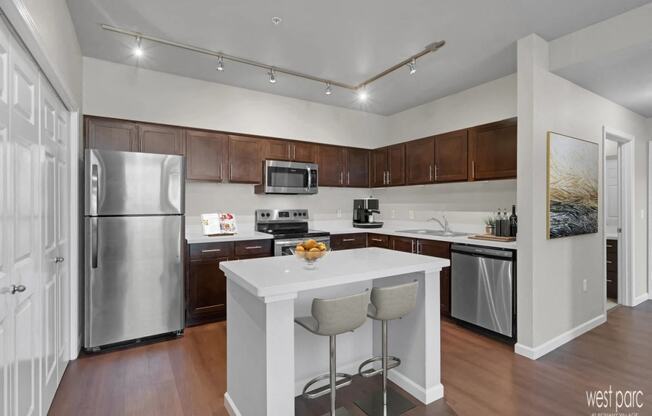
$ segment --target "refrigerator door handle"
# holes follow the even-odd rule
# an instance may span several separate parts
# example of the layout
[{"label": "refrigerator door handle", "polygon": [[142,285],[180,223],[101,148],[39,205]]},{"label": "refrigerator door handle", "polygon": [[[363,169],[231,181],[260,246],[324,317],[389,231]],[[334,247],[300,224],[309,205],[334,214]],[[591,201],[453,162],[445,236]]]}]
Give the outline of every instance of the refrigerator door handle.
[{"label": "refrigerator door handle", "polygon": [[97,215],[98,211],[99,199],[99,185],[98,164],[91,164],[91,185],[90,194],[91,192],[90,199],[90,215]]},{"label": "refrigerator door handle", "polygon": [[95,270],[98,266],[98,218],[93,216],[90,220],[91,254],[91,267]]}]

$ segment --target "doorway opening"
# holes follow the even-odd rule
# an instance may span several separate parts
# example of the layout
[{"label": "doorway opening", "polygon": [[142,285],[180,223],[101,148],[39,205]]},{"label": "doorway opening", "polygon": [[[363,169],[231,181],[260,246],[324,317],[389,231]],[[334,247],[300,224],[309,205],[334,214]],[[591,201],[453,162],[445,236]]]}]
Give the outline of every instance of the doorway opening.
[{"label": "doorway opening", "polygon": [[605,127],[603,141],[603,184],[604,212],[603,219],[604,241],[603,252],[605,256],[605,313],[617,305],[632,306],[634,301],[632,245],[633,231],[631,227],[633,214],[633,137],[628,135]]}]

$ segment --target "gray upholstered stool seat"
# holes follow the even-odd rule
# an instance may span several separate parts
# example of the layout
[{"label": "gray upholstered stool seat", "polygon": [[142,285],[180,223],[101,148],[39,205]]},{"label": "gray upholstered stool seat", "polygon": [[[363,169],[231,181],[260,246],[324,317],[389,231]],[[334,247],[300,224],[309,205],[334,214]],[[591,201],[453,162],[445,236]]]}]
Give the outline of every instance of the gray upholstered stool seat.
[{"label": "gray upholstered stool seat", "polygon": [[[310,399],[316,398],[330,393],[331,398],[330,415],[346,414],[344,410],[335,408],[336,390],[351,383],[352,375],[336,372],[336,336],[359,328],[366,320],[369,302],[370,292],[367,290],[361,293],[333,299],[314,299],[312,303],[311,316],[295,318],[295,322],[315,335],[328,336],[330,341],[330,358],[329,373],[316,377],[308,382],[304,387],[302,395]],[[315,383],[328,379],[330,384],[310,390]]]},{"label": "gray upholstered stool seat", "polygon": [[[415,406],[409,401],[396,394],[391,394],[389,402],[387,394],[387,374],[390,369],[399,366],[401,362],[399,358],[388,355],[388,321],[402,318],[415,308],[418,288],[418,281],[387,287],[373,287],[371,294],[371,303],[368,308],[368,318],[381,321],[382,339],[382,354],[364,361],[359,367],[358,372],[363,377],[371,377],[378,374],[382,374],[382,392],[368,398],[356,401],[357,405],[368,414],[380,414],[389,415],[400,414]],[[381,361],[383,366],[374,370],[372,364]]]}]

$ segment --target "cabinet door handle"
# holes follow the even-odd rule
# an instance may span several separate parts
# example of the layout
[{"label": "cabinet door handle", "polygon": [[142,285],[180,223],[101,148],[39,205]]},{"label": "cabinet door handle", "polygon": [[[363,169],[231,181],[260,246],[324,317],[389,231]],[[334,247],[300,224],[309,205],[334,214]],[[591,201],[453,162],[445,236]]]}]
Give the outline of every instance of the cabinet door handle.
[{"label": "cabinet door handle", "polygon": [[421,254],[421,245],[420,240],[417,240],[416,245],[416,250],[417,254]]},{"label": "cabinet door handle", "polygon": [[607,264],[612,264],[613,262],[609,260],[607,260]]},{"label": "cabinet door handle", "polygon": [[203,253],[205,253],[220,252],[223,250],[219,249],[206,249],[201,251]]},{"label": "cabinet door handle", "polygon": [[233,166],[231,162],[229,165],[229,180],[232,180],[232,166]]},{"label": "cabinet door handle", "polygon": [[438,166],[439,165],[435,164],[434,169],[434,178],[436,182],[438,179]]},{"label": "cabinet door handle", "polygon": [[389,171],[387,171],[387,176],[388,178],[387,183],[388,185],[391,184],[391,172]]},{"label": "cabinet door handle", "polygon": [[347,185],[350,185],[350,171],[347,171]]},{"label": "cabinet door handle", "polygon": [[471,178],[474,179],[475,179],[475,161],[472,161],[472,167]]},{"label": "cabinet door handle", "polygon": [[345,238],[341,240],[344,242],[353,242],[357,239],[353,238]]},{"label": "cabinet door handle", "polygon": [[262,249],[262,246],[246,246],[245,249],[248,250]]},{"label": "cabinet door handle", "polygon": [[415,253],[415,240],[411,240],[411,252],[414,253]]},{"label": "cabinet door handle", "polygon": [[432,165],[429,165],[429,181],[432,181],[433,179]]},{"label": "cabinet door handle", "polygon": [[613,280],[607,279],[607,283],[613,283]]},{"label": "cabinet door handle", "polygon": [[341,171],[340,174],[340,184],[343,184],[343,171]]},{"label": "cabinet door handle", "polygon": [[609,248],[613,248],[613,245],[607,244],[606,247]]},{"label": "cabinet door handle", "polygon": [[370,240],[377,242],[382,242],[383,240],[379,238],[373,238]]}]

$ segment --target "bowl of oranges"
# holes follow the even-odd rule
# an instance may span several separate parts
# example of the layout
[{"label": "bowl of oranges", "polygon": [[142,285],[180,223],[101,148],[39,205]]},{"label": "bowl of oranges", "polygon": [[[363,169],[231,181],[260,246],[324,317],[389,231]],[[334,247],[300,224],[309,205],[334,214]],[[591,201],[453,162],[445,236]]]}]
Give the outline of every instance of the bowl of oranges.
[{"label": "bowl of oranges", "polygon": [[295,256],[305,261],[306,263],[306,268],[310,269],[314,268],[317,261],[327,255],[330,250],[326,244],[322,242],[318,242],[314,239],[310,239],[296,245],[296,246],[292,251]]}]

